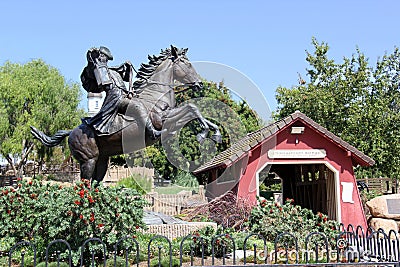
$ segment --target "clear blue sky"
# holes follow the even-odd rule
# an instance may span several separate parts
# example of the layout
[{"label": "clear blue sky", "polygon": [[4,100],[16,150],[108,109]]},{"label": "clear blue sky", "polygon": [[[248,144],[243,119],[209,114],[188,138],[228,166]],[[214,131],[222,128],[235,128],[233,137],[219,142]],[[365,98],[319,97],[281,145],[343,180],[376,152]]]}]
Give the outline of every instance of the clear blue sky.
[{"label": "clear blue sky", "polygon": [[[298,72],[305,78],[305,70],[308,66],[305,60],[305,50],[312,51],[311,38],[326,42],[331,48],[329,55],[340,63],[343,57],[350,57],[358,47],[370,60],[371,66],[386,52],[391,53],[400,43],[400,24],[399,20],[400,4],[399,0],[361,1],[293,1],[250,1],[223,1],[213,0],[191,1],[81,1],[23,1],[1,1],[0,66],[7,60],[16,63],[25,63],[33,59],[41,58],[48,64],[58,69],[67,81],[79,82],[79,75],[86,62],[85,55],[88,48],[103,45],[109,47],[113,53],[115,66],[129,59],[137,68],[142,62],[147,62],[147,54],[156,54],[171,44],[189,48],[188,58],[192,61],[210,61],[227,65],[238,70],[248,77],[260,88],[272,110],[276,109],[275,90],[279,85],[290,87],[297,84]],[[86,97],[83,93],[83,104]]]}]

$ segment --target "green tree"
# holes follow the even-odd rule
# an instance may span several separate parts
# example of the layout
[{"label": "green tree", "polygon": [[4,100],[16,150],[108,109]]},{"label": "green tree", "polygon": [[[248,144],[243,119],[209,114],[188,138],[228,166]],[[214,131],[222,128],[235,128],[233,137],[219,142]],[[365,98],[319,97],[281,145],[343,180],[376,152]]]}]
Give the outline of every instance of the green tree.
[{"label": "green tree", "polygon": [[[171,159],[179,163],[190,162],[190,166],[184,166],[191,170],[197,168],[206,161],[210,160],[214,155],[228,148],[231,144],[247,134],[262,127],[262,122],[256,113],[243,101],[235,101],[232,97],[228,88],[221,82],[217,84],[213,82],[203,81],[204,87],[201,91],[188,90],[187,92],[177,94],[177,105],[194,99],[199,101],[195,102],[198,107],[204,104],[203,110],[206,109],[208,115],[205,117],[219,126],[223,136],[222,143],[216,145],[216,151],[213,153],[206,153],[214,148],[214,143],[209,140],[200,145],[196,138],[196,134],[201,131],[201,125],[196,121],[191,121],[179,132],[179,141],[171,146],[173,153],[169,153],[168,159],[164,148],[161,143],[155,145],[146,149],[146,154],[150,157],[154,167],[161,176],[167,179],[174,179],[182,169],[171,163]],[[236,116],[225,116],[221,110],[221,105],[229,108],[231,113]],[[199,182],[204,184],[204,181]]]},{"label": "green tree", "polygon": [[392,54],[385,54],[382,59],[378,60],[375,67],[371,67],[367,58],[358,48],[350,58],[344,57],[342,63],[338,63],[328,57],[329,46],[325,42],[320,43],[313,37],[312,42],[314,49],[314,53],[306,52],[306,59],[310,66],[306,71],[309,78],[308,82],[303,81],[299,84],[290,88],[278,87],[276,91],[276,96],[278,107],[274,117],[278,119],[285,117],[297,110],[299,110],[338,136],[374,159],[376,163],[374,167],[366,169],[360,168],[356,170],[358,176],[380,176],[397,177],[400,173],[399,157],[397,152],[400,146],[399,135],[400,116],[399,111],[399,95],[400,53],[397,47]]},{"label": "green tree", "polygon": [[[21,175],[23,167],[28,157],[34,146],[34,140],[30,132],[31,125],[41,129],[47,133],[53,133],[61,128],[67,128],[74,127],[79,123],[79,119],[83,116],[83,111],[78,109],[80,98],[80,90],[78,85],[67,83],[58,70],[46,64],[41,60],[33,60],[25,64],[21,64],[6,62],[0,69],[0,115],[0,153],[8,162],[12,167],[16,174]],[[41,144],[38,143],[38,156],[41,158],[52,151],[44,148]],[[13,158],[18,158],[19,162],[15,164]]]}]

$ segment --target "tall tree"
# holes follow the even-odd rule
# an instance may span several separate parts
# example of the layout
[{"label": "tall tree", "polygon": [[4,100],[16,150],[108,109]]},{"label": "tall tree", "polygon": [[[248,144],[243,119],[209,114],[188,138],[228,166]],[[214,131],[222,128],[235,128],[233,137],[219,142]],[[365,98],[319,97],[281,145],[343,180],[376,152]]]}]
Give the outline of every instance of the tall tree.
[{"label": "tall tree", "polygon": [[397,47],[392,54],[385,54],[382,59],[378,60],[375,67],[371,67],[365,55],[358,48],[350,58],[344,57],[342,63],[338,63],[328,57],[329,46],[325,42],[320,43],[313,37],[312,42],[314,49],[313,53],[307,52],[306,60],[311,66],[306,70],[310,80],[290,88],[278,87],[276,91],[278,106],[275,116],[276,119],[283,118],[298,109],[332,132],[373,158],[376,162],[375,167],[366,169],[358,168],[356,172],[358,176],[381,176],[398,177],[400,173],[399,157],[397,152],[400,147],[400,132],[399,97],[400,53]]},{"label": "tall tree", "polygon": [[[23,167],[34,145],[34,140],[30,132],[30,124],[43,130],[48,133],[53,133],[61,128],[69,128],[74,127],[79,123],[79,119],[83,116],[83,111],[78,109],[80,98],[80,90],[78,84],[68,84],[58,70],[46,64],[41,60],[33,60],[25,64],[19,64],[6,62],[0,69],[0,152],[3,158],[5,158],[12,167],[16,174],[21,175]],[[44,157],[45,153],[51,151],[38,144],[39,157]],[[17,163],[13,159],[18,159]]]}]

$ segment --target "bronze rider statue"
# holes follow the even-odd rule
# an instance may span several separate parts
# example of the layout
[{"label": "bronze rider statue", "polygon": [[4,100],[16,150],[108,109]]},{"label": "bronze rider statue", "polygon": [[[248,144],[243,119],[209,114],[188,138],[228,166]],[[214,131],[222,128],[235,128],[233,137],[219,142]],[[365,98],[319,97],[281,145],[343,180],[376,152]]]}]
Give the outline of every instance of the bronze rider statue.
[{"label": "bronze rider statue", "polygon": [[[129,82],[131,87],[133,72],[133,67],[130,62],[126,62],[117,67],[107,67],[108,60],[114,60],[111,52],[107,47],[101,46],[98,48],[92,48],[88,50],[87,55],[88,64],[83,70],[81,76],[82,87],[89,92],[97,93],[105,91],[106,95],[102,106],[98,113],[92,117],[83,119],[84,122],[94,128],[97,135],[110,135],[124,128],[124,123],[114,121],[119,113],[123,113],[126,106],[127,101],[122,101],[127,97],[131,99],[133,95],[130,87],[127,91],[124,81]],[[148,112],[140,101],[133,102],[133,109],[136,114],[135,119],[144,125],[151,139],[159,138],[162,132],[154,128],[149,116]]]}]

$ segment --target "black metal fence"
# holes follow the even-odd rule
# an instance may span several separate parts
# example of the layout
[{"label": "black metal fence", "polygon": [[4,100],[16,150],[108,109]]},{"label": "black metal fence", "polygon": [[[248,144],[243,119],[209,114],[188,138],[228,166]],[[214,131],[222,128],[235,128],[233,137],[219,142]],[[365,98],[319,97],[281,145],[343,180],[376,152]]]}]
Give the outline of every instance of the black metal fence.
[{"label": "black metal fence", "polygon": [[[66,240],[55,240],[48,245],[42,258],[43,262],[39,264],[35,245],[28,241],[17,242],[7,253],[3,251],[0,255],[0,260],[7,258],[8,266],[95,266],[172,266],[221,266],[254,265],[261,266],[344,266],[400,266],[400,244],[399,233],[393,230],[386,234],[381,228],[377,232],[370,228],[365,231],[361,226],[354,227],[350,225],[346,228],[341,224],[340,233],[334,238],[328,238],[322,233],[316,232],[308,234],[304,239],[300,240],[290,233],[280,233],[272,243],[268,243],[262,235],[252,233],[246,234],[244,239],[236,240],[227,234],[222,234],[211,237],[203,237],[199,235],[189,235],[183,238],[177,246],[165,236],[155,235],[148,241],[146,248],[141,248],[137,239],[132,237],[126,237],[117,241],[113,247],[114,252],[107,252],[107,246],[103,241],[97,238],[88,238],[79,249],[79,263],[73,264],[71,246]],[[34,258],[28,265],[24,257],[29,254]]]}]

